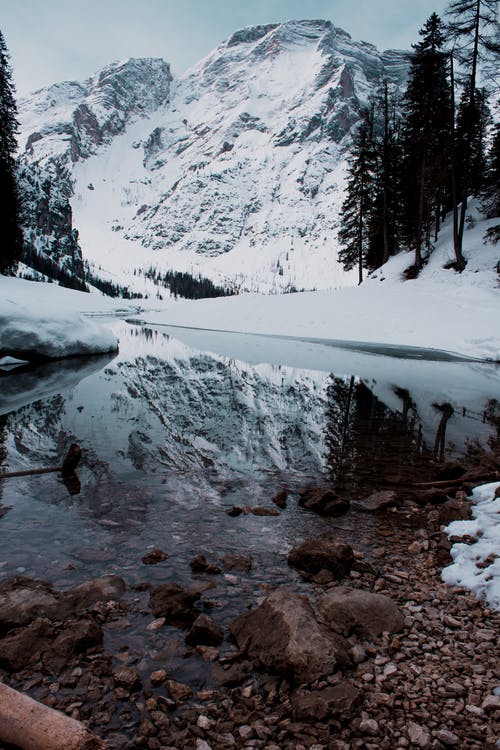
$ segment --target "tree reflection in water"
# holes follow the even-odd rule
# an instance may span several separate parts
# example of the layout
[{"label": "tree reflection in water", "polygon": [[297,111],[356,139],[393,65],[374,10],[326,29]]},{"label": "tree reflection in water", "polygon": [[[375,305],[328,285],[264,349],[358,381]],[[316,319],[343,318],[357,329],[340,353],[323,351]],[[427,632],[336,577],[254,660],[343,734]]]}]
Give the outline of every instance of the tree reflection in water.
[{"label": "tree reflection in water", "polygon": [[[325,438],[329,476],[337,491],[356,497],[362,497],[386,485],[414,480],[415,474],[421,464],[433,456],[427,449],[422,434],[422,429],[415,406],[408,391],[396,387],[393,392],[401,402],[401,410],[393,410],[377,398],[364,383],[354,378],[332,377],[327,389],[327,402]],[[440,454],[444,457],[446,423],[442,421],[439,446]]]}]

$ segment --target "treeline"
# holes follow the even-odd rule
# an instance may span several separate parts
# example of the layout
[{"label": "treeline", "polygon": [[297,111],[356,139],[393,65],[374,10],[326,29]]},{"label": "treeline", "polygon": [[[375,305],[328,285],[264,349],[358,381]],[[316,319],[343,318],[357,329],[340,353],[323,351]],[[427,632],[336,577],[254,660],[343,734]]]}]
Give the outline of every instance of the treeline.
[{"label": "treeline", "polygon": [[24,249],[22,260],[27,266],[57,282],[61,286],[72,289],[88,292],[86,284],[80,279],[62,268],[54,261],[47,256],[37,253],[33,247],[26,245]]},{"label": "treeline", "polygon": [[357,267],[359,283],[363,280],[364,271],[376,269],[405,246],[414,251],[414,261],[406,275],[416,276],[430,253],[446,213],[453,211],[454,266],[458,272],[464,270],[463,239],[469,196],[478,196],[488,217],[500,215],[500,128],[496,125],[490,148],[486,150],[486,134],[491,121],[486,90],[477,86],[479,61],[499,55],[500,46],[495,39],[496,23],[496,0],[457,0],[449,5],[447,25],[434,12],[420,31],[420,41],[413,46],[407,90],[401,98],[385,82],[364,111],[354,137],[348,166],[347,189],[341,215],[339,260],[347,271]]},{"label": "treeline", "polygon": [[148,270],[142,271],[135,270],[134,273],[141,273],[147,278],[153,281],[157,284],[169,289],[171,293],[175,298],[180,297],[190,299],[199,299],[213,297],[219,297],[230,296],[235,293],[232,289],[215,285],[211,280],[200,275],[195,277],[186,272],[170,271],[162,273],[151,266]]}]

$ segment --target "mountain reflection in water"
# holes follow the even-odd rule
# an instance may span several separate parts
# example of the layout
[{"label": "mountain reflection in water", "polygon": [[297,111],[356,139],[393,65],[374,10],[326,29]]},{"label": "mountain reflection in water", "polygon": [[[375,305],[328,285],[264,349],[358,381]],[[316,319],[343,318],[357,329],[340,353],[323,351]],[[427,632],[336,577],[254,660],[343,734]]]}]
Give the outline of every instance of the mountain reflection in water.
[{"label": "mountain reflection in water", "polygon": [[[75,371],[54,390],[54,370],[50,369],[49,390],[30,385],[29,403],[17,394],[23,405],[0,418],[0,463],[11,470],[57,465],[72,441],[82,446],[83,458],[78,470],[82,493],[72,499],[54,475],[0,481],[0,508],[12,508],[0,518],[2,545],[0,571],[43,577],[69,585],[101,572],[120,572],[132,584],[143,580],[190,579],[188,557],[201,552],[213,556],[230,550],[257,555],[271,567],[298,539],[327,530],[330,523],[297,508],[295,492],[309,482],[331,481],[350,498],[363,497],[387,482],[407,481],[429,461],[442,461],[498,439],[497,376],[494,366],[461,363],[405,361],[319,347],[309,342],[272,342],[272,364],[266,363],[269,342],[233,336],[231,345],[222,337],[210,336],[210,351],[235,346],[245,349],[254,365],[227,355],[196,350],[163,331],[117,322],[114,329],[120,339],[120,353],[102,369],[82,369],[80,382]],[[223,511],[233,505],[271,505],[272,496],[285,485],[290,493],[289,507],[277,518],[229,518]],[[145,570],[139,559],[151,545],[164,548],[170,555],[168,566]],[[364,519],[366,544],[377,531],[377,521]],[[294,365],[308,360],[310,370]],[[343,519],[337,519],[334,527],[341,530]]]}]

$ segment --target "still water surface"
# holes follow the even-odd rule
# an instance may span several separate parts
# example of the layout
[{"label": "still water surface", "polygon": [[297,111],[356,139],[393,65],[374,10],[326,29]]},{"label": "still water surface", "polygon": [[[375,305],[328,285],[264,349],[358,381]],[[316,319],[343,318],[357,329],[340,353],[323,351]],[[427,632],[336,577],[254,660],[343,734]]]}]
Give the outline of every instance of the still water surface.
[{"label": "still water surface", "polygon": [[[130,611],[124,633],[114,633],[115,641],[157,660],[162,650],[146,627],[153,619],[147,607],[147,595],[133,587],[172,581],[189,586],[211,579],[217,586],[203,597],[203,604],[223,626],[275,583],[301,583],[285,562],[289,548],[306,538],[329,530],[367,553],[384,543],[387,528],[408,523],[407,516],[397,511],[376,516],[350,514],[338,519],[321,519],[297,507],[297,491],[309,483],[333,481],[339,491],[355,500],[374,490],[424,478],[429,461],[441,462],[498,439],[499,380],[496,366],[473,363],[416,361],[340,350],[312,343],[161,328],[156,329],[121,321],[113,324],[121,343],[118,357],[75,360],[2,376],[0,402],[0,464],[10,470],[58,465],[72,441],[82,446],[83,458],[78,470],[81,492],[72,496],[55,473],[0,481],[0,576],[19,574],[48,580],[65,588],[106,572],[120,574],[128,585]],[[217,562],[226,552],[253,556],[251,572],[193,577],[188,563],[197,553]],[[243,515],[233,519],[224,512],[234,505],[275,507],[270,499],[285,486],[289,492],[288,507],[276,517]],[[144,566],[142,555],[158,546],[170,556],[160,565]]]}]

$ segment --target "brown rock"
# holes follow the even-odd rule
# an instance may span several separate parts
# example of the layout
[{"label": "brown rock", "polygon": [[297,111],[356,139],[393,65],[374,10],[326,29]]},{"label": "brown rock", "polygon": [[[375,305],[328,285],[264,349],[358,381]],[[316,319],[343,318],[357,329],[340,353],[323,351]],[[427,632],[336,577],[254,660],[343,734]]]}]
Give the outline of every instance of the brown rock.
[{"label": "brown rock", "polygon": [[141,683],[141,679],[137,671],[131,667],[120,667],[113,672],[113,679],[116,685],[130,692],[140,687]]},{"label": "brown rock", "polygon": [[221,643],[223,639],[223,631],[221,627],[205,614],[201,614],[196,618],[187,634],[185,639],[188,644],[193,646],[198,645],[215,646]]},{"label": "brown rock", "polygon": [[358,501],[355,505],[356,509],[365,512],[377,512],[383,510],[388,507],[396,504],[397,496],[394,491],[379,491],[372,494],[362,500]]},{"label": "brown rock", "polygon": [[163,551],[164,550],[158,549],[154,549],[149,552],[143,556],[142,561],[144,564],[151,565],[157,564],[164,561],[168,558],[168,554]]},{"label": "brown rock", "polygon": [[200,596],[199,592],[188,591],[173,583],[169,583],[153,588],[150,594],[149,604],[155,617],[165,617],[165,621],[170,624],[184,627],[191,624],[195,619],[197,615],[193,608],[194,603]]},{"label": "brown rock", "polygon": [[226,509],[225,512],[228,516],[232,517],[236,517],[244,513],[244,509],[238,506],[233,506],[233,507]]},{"label": "brown rock", "polygon": [[204,555],[200,554],[191,560],[190,565],[191,568],[194,573],[204,573],[217,574],[221,573],[221,567],[214,563],[209,563]]},{"label": "brown rock", "polygon": [[121,598],[126,589],[125,583],[123,579],[115,575],[105,575],[85,582],[78,586],[69,590],[63,594],[65,600],[71,605],[72,609],[86,608],[100,601],[116,601]]},{"label": "brown rock", "polygon": [[342,638],[335,636],[318,623],[308,599],[288,588],[282,586],[265,599],[259,607],[239,617],[229,626],[241,650],[246,650],[251,659],[262,669],[277,673],[297,683],[310,682],[320,677],[331,674],[339,666],[345,666],[349,663],[348,646]]},{"label": "brown rock", "polygon": [[240,684],[247,679],[252,670],[252,664],[247,661],[246,661],[233,664],[225,669],[221,664],[215,664],[212,668],[212,677],[223,686],[228,687],[233,687]]},{"label": "brown rock", "polygon": [[313,691],[297,690],[292,696],[292,707],[295,720],[313,722],[322,721],[330,716],[348,720],[353,714],[360,701],[361,693],[351,682],[343,682],[335,686]]},{"label": "brown rock", "polygon": [[263,506],[254,506],[245,508],[245,512],[257,516],[279,516],[280,514],[278,510],[274,508],[270,508]]},{"label": "brown rock", "polygon": [[15,630],[0,641],[0,666],[14,672],[18,671],[39,660],[43,652],[48,649],[55,635],[54,626],[47,618],[36,618],[29,626]]},{"label": "brown rock", "polygon": [[0,631],[6,631],[17,626],[29,624],[36,617],[56,617],[60,606],[58,594],[53,590],[52,586],[48,583],[18,576],[4,580],[0,584]]},{"label": "brown rock", "polygon": [[245,572],[250,570],[252,566],[252,560],[251,556],[236,555],[228,553],[224,555],[223,560],[224,570],[235,570],[241,572]]},{"label": "brown rock", "polygon": [[299,505],[300,506],[313,511],[323,516],[337,516],[345,514],[351,505],[348,500],[340,497],[332,490],[326,487],[308,487],[300,492]]},{"label": "brown rock", "polygon": [[179,682],[172,680],[168,680],[166,684],[170,696],[176,703],[180,703],[184,701],[192,695],[192,691],[189,686]]},{"label": "brown rock", "polygon": [[273,496],[272,500],[278,507],[282,509],[286,508],[287,504],[288,493],[286,489],[283,489]]},{"label": "brown rock", "polygon": [[404,618],[401,612],[394,602],[388,597],[380,594],[376,594],[358,589],[351,589],[347,587],[338,587],[330,590],[319,598],[318,606],[326,624],[335,631],[345,636],[354,633],[363,638],[373,638],[384,632],[396,633],[404,628]]},{"label": "brown rock", "polygon": [[335,574],[338,579],[350,572],[354,561],[354,554],[351,546],[342,542],[337,542],[332,538],[324,536],[308,540],[291,550],[288,555],[288,562],[291,566],[310,573],[317,573],[322,569],[328,570]]},{"label": "brown rock", "polygon": [[469,520],[472,518],[471,503],[466,500],[458,499],[454,499],[448,500],[439,507],[439,523],[442,525],[447,525],[453,521],[458,520]]}]

